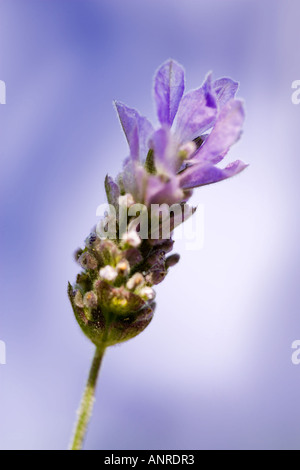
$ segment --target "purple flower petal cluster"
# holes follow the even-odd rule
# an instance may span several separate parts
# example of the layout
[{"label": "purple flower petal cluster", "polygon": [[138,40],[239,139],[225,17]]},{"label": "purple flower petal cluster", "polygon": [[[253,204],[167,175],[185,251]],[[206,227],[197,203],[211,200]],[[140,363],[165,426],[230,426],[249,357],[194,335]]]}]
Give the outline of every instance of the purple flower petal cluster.
[{"label": "purple flower petal cluster", "polygon": [[121,194],[131,193],[136,201],[147,205],[165,203],[169,204],[185,202],[191,196],[193,188],[213,183],[230,177],[242,171],[247,165],[238,160],[222,168],[217,166],[224,158],[232,145],[240,138],[244,119],[243,102],[235,97],[239,84],[228,78],[224,78],[214,81],[210,72],[201,87],[184,94],[185,82],[183,67],[172,59],[162,64],[156,73],[154,81],[154,96],[157,114],[160,125],[156,130],[149,121],[135,110],[119,102],[114,102],[129,146],[130,153],[124,164],[123,170],[117,179]]}]

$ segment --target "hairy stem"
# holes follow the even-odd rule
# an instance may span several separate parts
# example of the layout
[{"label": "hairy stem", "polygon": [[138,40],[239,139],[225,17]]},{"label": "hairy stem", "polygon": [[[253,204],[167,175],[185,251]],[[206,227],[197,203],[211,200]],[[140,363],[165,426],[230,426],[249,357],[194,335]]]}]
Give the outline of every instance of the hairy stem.
[{"label": "hairy stem", "polygon": [[106,347],[101,345],[97,347],[95,353],[89,375],[85,390],[81,402],[80,407],[78,411],[78,416],[72,441],[70,446],[70,450],[81,450],[82,448],[87,429],[92,412],[93,406],[95,399],[95,391],[100,368]]}]

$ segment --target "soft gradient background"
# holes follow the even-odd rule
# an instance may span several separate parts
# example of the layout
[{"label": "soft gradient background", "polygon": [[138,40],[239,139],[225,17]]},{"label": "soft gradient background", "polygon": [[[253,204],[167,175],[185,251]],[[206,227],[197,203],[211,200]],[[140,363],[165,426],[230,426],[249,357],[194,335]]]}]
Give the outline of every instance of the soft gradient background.
[{"label": "soft gradient background", "polygon": [[241,82],[239,96],[245,98],[247,115],[243,138],[230,153],[230,159],[240,158],[252,166],[236,178],[196,191],[192,202],[205,205],[205,246],[200,252],[186,251],[183,241],[176,244],[183,259],[158,289],[158,308],[151,326],[138,338],[107,352],[97,393],[97,402],[85,446],[90,449],[300,449],[300,368],[291,364],[292,342],[300,338],[299,259],[299,135],[300,107],[291,103],[291,82],[300,78],[299,43],[300,2],[296,0],[142,0],[0,0],[0,78],[7,84],[7,104],[0,106],[1,303],[0,338],[7,344],[7,366],[0,365],[0,449],[66,449],[93,350],[74,320],[66,294],[67,280],[73,281],[78,270],[72,258],[73,250],[80,246],[94,224],[96,207],[104,201],[103,179],[107,172],[115,176],[128,151],[111,100],[120,99],[154,119],[151,91],[153,72],[169,56],[184,64],[187,74],[187,89],[199,86],[208,70],[213,70],[215,77],[230,76]]}]

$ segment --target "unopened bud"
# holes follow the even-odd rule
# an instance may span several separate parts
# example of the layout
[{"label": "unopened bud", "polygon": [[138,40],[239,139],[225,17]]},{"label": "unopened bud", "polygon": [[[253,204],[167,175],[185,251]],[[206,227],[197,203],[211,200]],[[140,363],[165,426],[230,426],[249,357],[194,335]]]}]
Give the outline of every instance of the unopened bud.
[{"label": "unopened bud", "polygon": [[169,268],[176,265],[179,261],[180,259],[180,255],[176,253],[167,258],[165,264],[167,269],[168,268]]},{"label": "unopened bud", "polygon": [[132,230],[131,231],[124,233],[122,237],[122,245],[125,247],[132,247],[137,248],[141,243],[141,239],[137,233],[136,231]]},{"label": "unopened bud", "polygon": [[128,261],[126,260],[122,260],[117,264],[116,269],[119,275],[123,276],[127,276],[129,274],[130,270],[130,266]]},{"label": "unopened bud", "polygon": [[132,290],[136,289],[137,287],[142,285],[143,283],[144,285],[145,280],[142,274],[137,272],[129,279],[126,285],[127,289]]},{"label": "unopened bud", "polygon": [[153,289],[151,287],[145,286],[139,291],[139,295],[147,300],[153,300],[155,297],[155,293]]},{"label": "unopened bud", "polygon": [[92,291],[88,291],[84,296],[83,302],[86,307],[91,308],[96,308],[98,300],[96,294]]},{"label": "unopened bud", "polygon": [[123,255],[128,261],[131,267],[134,267],[143,261],[143,258],[140,252],[137,248],[128,248],[127,250],[123,251]]},{"label": "unopened bud", "polygon": [[162,282],[164,279],[167,273],[165,270],[161,270],[157,269],[159,270],[154,270],[147,274],[145,280],[146,278],[147,283],[151,284],[152,285],[156,285]]},{"label": "unopened bud", "polygon": [[101,278],[104,280],[111,282],[112,282],[117,278],[118,274],[118,272],[112,266],[108,265],[100,269],[99,273]]},{"label": "unopened bud", "polygon": [[84,252],[79,258],[78,261],[81,266],[85,269],[96,269],[98,264],[96,259],[89,253],[88,252]]}]

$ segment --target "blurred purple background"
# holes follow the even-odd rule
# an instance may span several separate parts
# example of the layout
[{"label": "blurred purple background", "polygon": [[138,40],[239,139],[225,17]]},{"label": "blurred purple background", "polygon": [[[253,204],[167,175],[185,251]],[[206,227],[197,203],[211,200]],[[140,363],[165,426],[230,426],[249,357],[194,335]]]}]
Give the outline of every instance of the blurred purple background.
[{"label": "blurred purple background", "polygon": [[187,0],[181,3],[174,0],[80,0],[2,0],[0,7],[0,79],[7,83],[7,104],[0,106],[1,313],[0,337],[7,345],[7,365],[0,365],[0,449],[66,449],[94,349],[77,327],[66,294],[67,280],[73,281],[78,270],[72,256],[96,221],[95,208],[104,201],[103,179],[107,172],[115,176],[128,149],[111,103],[116,98],[154,118],[151,91],[153,72],[169,56],[185,65],[188,89],[199,86],[208,70],[214,70],[214,77],[229,76],[241,82],[239,96],[246,100],[247,119],[242,140],[232,149],[230,160],[240,158],[251,165],[244,173],[231,180],[195,191],[193,202],[205,205],[205,246],[200,252],[186,251],[183,241],[175,244],[183,259],[157,290],[158,309],[151,325],[140,337],[108,351],[102,369],[95,408],[85,448],[98,449],[300,449],[300,368],[291,363],[291,343],[300,338],[299,259],[299,135],[300,107],[291,103],[291,82],[300,78],[299,43],[300,3],[296,0]]}]

